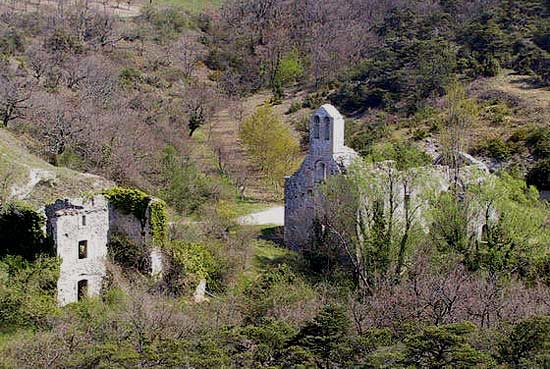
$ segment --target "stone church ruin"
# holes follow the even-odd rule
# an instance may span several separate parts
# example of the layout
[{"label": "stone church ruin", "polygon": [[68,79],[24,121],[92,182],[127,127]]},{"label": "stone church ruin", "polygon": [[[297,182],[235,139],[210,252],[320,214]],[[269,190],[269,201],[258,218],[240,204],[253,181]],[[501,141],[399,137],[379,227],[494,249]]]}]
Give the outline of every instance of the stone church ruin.
[{"label": "stone church ruin", "polygon": [[[359,156],[355,151],[344,145],[344,119],[335,107],[326,104],[313,113],[310,120],[310,145],[309,152],[299,169],[292,176],[285,178],[285,216],[284,237],[285,245],[291,249],[300,250],[309,248],[315,237],[314,226],[315,220],[326,215],[326,209],[321,209],[318,187],[328,176],[345,175],[348,171],[350,166]],[[428,231],[427,223],[422,214],[424,193],[430,192],[436,194],[447,191],[454,185],[465,186],[474,183],[480,183],[488,173],[487,167],[481,162],[467,154],[459,152],[454,154],[454,160],[459,163],[460,171],[454,170],[446,161],[444,155],[435,155],[432,166],[411,169],[394,184],[395,191],[404,194],[396,205],[396,214],[404,216],[404,201],[413,203],[419,208],[420,222],[424,230]],[[388,173],[397,171],[392,161],[376,163],[368,171],[380,182]],[[409,190],[410,186],[405,183],[405,177],[414,178],[425,177],[426,181]],[[472,223],[475,228],[474,233],[481,235],[486,219],[475,219]]]},{"label": "stone church ruin", "polygon": [[343,174],[348,166],[359,156],[355,151],[344,145],[344,119],[333,105],[326,104],[317,110],[310,119],[310,147],[309,152],[297,172],[285,179],[285,221],[284,234],[285,244],[294,249],[301,248],[310,241],[315,213],[314,192],[316,185],[331,175]]}]

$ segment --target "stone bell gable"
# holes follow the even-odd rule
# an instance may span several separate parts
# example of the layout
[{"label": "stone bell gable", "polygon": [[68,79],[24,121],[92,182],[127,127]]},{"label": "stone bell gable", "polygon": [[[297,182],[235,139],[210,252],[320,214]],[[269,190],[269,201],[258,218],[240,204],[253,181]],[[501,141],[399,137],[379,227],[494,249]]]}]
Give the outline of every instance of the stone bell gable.
[{"label": "stone bell gable", "polygon": [[344,136],[345,124],[344,119],[335,107],[329,104],[324,104],[310,117],[310,141],[309,152],[297,172],[285,179],[285,221],[284,234],[285,244],[292,249],[301,249],[307,247],[312,239],[312,227],[315,214],[314,199],[315,188],[317,184],[325,180],[327,176],[345,173],[346,169],[359,154],[344,145]]}]

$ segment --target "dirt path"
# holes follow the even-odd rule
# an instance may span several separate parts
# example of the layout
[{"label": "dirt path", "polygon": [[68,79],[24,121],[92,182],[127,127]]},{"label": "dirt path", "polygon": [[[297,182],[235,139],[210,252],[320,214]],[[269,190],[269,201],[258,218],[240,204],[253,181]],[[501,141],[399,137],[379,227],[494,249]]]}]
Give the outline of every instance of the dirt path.
[{"label": "dirt path", "polygon": [[239,224],[244,225],[269,225],[284,226],[284,206],[276,206],[260,212],[250,214],[239,218],[238,220]]}]

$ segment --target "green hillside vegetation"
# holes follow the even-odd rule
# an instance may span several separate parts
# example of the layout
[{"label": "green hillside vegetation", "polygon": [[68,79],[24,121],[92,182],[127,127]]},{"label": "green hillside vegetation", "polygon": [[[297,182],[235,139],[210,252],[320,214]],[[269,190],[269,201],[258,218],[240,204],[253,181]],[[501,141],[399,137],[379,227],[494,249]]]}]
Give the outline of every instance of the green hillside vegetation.
[{"label": "green hillside vegetation", "polygon": [[[549,7],[545,0],[435,1],[208,0],[94,1],[87,8],[68,2],[16,2],[0,5],[0,369],[133,368],[370,368],[375,369],[450,368],[541,369],[550,367],[550,204],[539,199],[539,190],[550,190]],[[154,244],[163,250],[166,269],[154,278],[148,274],[150,245],[136,245],[125,235],[111,235],[107,276],[101,294],[58,308],[56,294],[60,262],[42,228],[43,216],[35,210],[57,198],[85,196],[93,192],[106,194],[115,206],[142,221],[152,196],[158,197],[149,225],[154,229]],[[362,155],[345,176],[330,177],[320,186],[319,213],[311,248],[297,252],[284,247],[282,227],[239,224],[239,217],[281,203],[284,177],[293,173],[308,148],[310,113],[326,102],[335,105],[346,118],[345,143]],[[493,174],[464,187],[458,178],[442,193],[426,190],[433,180],[428,174],[434,148],[444,152],[467,151],[488,164]],[[396,180],[404,180],[412,193],[422,192],[424,221]],[[372,171],[373,163],[394,160],[394,171]],[[196,290],[206,280],[206,295],[198,299]],[[397,198],[404,202],[404,213],[394,205]],[[476,230],[479,218],[485,223],[480,235]]]}]

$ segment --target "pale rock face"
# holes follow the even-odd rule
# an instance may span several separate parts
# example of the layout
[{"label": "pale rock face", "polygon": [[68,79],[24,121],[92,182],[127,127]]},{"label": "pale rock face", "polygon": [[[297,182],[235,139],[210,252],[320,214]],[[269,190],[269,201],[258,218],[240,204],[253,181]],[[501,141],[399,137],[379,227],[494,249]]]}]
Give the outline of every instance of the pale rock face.
[{"label": "pale rock face", "polygon": [[199,283],[196,288],[193,296],[196,303],[201,303],[209,300],[206,296],[206,279],[201,279]]},{"label": "pale rock face", "polygon": [[310,118],[310,147],[309,152],[298,171],[285,179],[285,218],[284,239],[287,246],[294,249],[302,249],[310,243],[312,235],[311,230],[315,212],[315,204],[314,197],[315,187],[329,176],[345,173],[346,169],[359,154],[344,145],[344,119],[334,106],[327,104],[320,107]]},{"label": "pale rock face", "polygon": [[150,255],[151,263],[151,275],[156,276],[154,277],[159,278],[162,276],[163,268],[163,256],[162,251],[158,248],[154,247],[151,251]]}]

